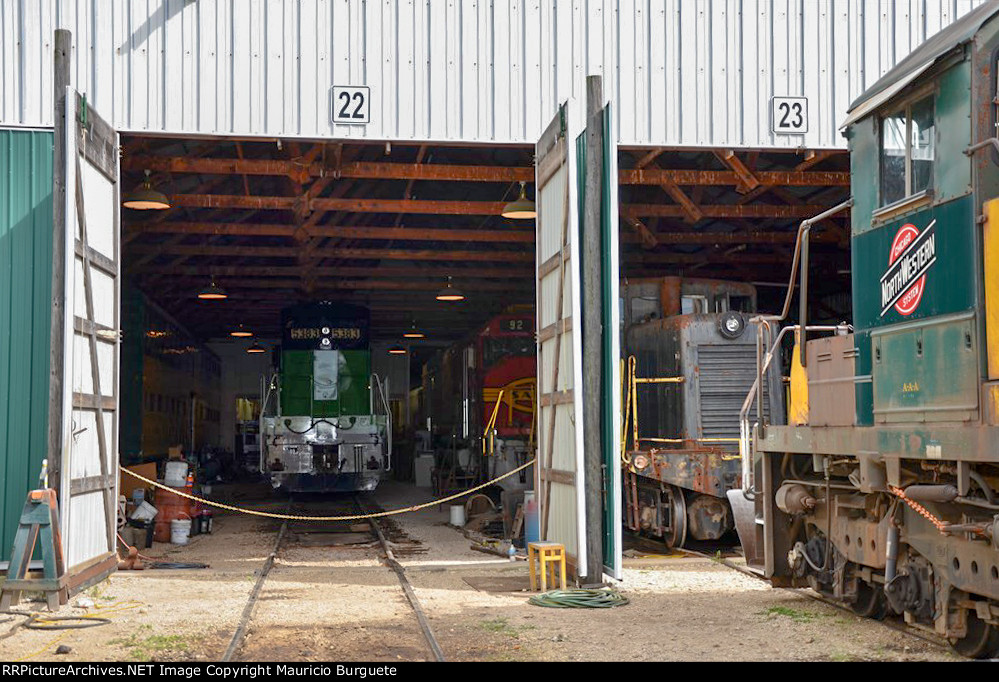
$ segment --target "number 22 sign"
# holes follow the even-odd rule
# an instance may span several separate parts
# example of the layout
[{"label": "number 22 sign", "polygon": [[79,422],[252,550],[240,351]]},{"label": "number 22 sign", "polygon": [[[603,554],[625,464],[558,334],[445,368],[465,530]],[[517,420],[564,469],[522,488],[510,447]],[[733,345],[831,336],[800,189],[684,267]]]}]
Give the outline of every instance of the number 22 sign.
[{"label": "number 22 sign", "polygon": [[362,125],[370,123],[370,88],[366,86],[332,86],[330,90],[331,106],[331,123],[339,125]]},{"label": "number 22 sign", "polygon": [[771,101],[771,107],[772,129],[775,134],[798,135],[806,134],[808,130],[808,99],[803,97],[773,97]]}]

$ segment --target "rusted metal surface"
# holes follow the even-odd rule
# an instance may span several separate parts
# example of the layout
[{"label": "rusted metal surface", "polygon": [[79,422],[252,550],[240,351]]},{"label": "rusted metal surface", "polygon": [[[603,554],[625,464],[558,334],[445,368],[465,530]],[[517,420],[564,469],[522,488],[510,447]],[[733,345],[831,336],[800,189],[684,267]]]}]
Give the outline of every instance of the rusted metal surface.
[{"label": "rusted metal surface", "polygon": [[694,491],[718,497],[724,497],[726,490],[738,486],[741,482],[739,461],[731,453],[719,448],[696,448],[692,442],[687,448],[638,450],[628,453],[633,463],[636,455],[644,455],[649,462],[648,466],[638,469],[634,464],[627,469],[640,476]]}]

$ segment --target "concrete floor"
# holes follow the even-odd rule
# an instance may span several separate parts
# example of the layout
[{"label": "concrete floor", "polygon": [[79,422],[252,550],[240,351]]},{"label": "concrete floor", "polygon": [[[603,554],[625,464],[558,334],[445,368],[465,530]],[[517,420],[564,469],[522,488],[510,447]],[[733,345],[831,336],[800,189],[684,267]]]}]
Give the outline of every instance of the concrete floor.
[{"label": "concrete floor", "polygon": [[[447,507],[434,507],[393,517],[387,531],[448,660],[820,660],[956,660],[950,652],[911,635],[862,619],[794,592],[779,590],[707,559],[676,556],[627,558],[620,588],[632,602],[626,606],[598,611],[547,609],[527,604],[527,566],[470,550],[468,539],[447,524]],[[218,660],[232,636],[260,568],[273,547],[279,523],[251,516],[219,513],[214,535],[195,537],[186,548],[158,544],[146,553],[174,560],[210,563],[210,569],[119,572],[86,594],[96,607],[64,609],[65,613],[103,612],[112,621],[109,625],[60,633],[17,630],[0,641],[0,660]],[[262,589],[245,644],[237,654],[237,660],[431,660],[431,656],[395,574],[382,563],[376,543],[318,546],[292,532]],[[388,481],[374,495],[374,501],[386,511],[430,500],[429,491]],[[263,488],[232,502],[283,512],[286,502],[273,499]],[[4,623],[0,615],[0,637],[23,618]],[[54,654],[59,644],[70,647],[70,653]]]}]

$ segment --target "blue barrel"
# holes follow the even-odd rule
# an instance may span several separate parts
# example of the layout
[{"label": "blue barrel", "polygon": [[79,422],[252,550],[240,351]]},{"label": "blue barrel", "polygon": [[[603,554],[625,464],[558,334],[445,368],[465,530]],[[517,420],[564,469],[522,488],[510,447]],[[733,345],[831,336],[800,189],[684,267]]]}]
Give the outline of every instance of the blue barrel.
[{"label": "blue barrel", "polygon": [[524,506],[525,532],[525,543],[536,542],[540,541],[540,521],[538,505],[534,497],[534,491],[525,491]]}]

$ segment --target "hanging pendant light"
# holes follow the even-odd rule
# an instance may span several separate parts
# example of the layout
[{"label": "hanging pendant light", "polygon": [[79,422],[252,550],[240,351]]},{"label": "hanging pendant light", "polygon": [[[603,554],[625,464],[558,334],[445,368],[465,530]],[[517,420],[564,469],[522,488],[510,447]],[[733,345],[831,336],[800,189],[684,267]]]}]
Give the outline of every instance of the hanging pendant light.
[{"label": "hanging pendant light", "polygon": [[464,294],[459,290],[453,287],[451,283],[451,278],[449,275],[446,286],[437,292],[436,300],[444,302],[457,302],[465,300]]},{"label": "hanging pendant light", "polygon": [[420,332],[417,328],[414,319],[411,329],[403,334],[403,338],[410,339],[422,339],[426,338],[424,333]]},{"label": "hanging pendant light", "polygon": [[214,278],[212,278],[210,285],[198,292],[197,297],[202,300],[220,300],[225,299],[229,296],[225,291],[215,283]]},{"label": "hanging pendant light", "polygon": [[253,332],[245,329],[241,323],[237,329],[231,331],[230,336],[238,338],[249,338],[253,337]]},{"label": "hanging pendant light", "polygon": [[258,354],[265,353],[266,349],[256,342],[255,342],[249,347],[248,347],[246,352],[249,354]]},{"label": "hanging pendant light", "polygon": [[502,217],[512,219],[535,219],[537,215],[536,210],[535,202],[530,200],[526,196],[526,182],[520,182],[520,195],[516,200],[505,205],[501,213]]},{"label": "hanging pendant light", "polygon": [[151,171],[147,169],[145,172],[145,178],[142,183],[124,198],[122,205],[127,208],[138,210],[165,210],[171,207],[169,200],[165,195],[152,187],[151,176]]},{"label": "hanging pendant light", "polygon": [[407,352],[405,348],[401,346],[396,345],[388,349],[388,353],[394,355],[405,355]]}]

